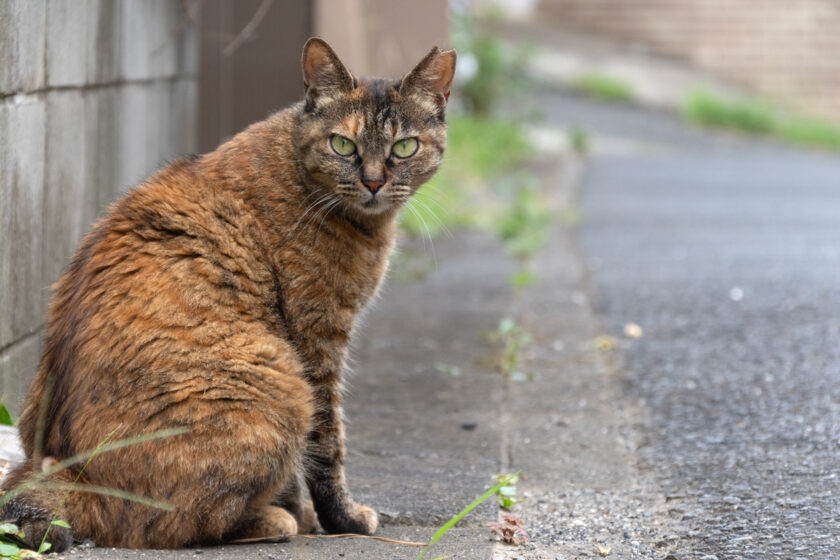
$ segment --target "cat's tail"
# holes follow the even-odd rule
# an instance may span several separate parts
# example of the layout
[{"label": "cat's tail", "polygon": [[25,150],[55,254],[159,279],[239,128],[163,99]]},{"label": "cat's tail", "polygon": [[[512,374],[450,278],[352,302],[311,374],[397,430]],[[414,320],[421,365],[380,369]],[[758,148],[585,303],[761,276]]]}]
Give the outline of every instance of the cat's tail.
[{"label": "cat's tail", "polygon": [[[38,552],[43,542],[50,542],[49,552],[61,552],[69,548],[73,541],[72,529],[53,523],[54,519],[60,519],[60,509],[67,490],[56,488],[54,483],[72,484],[75,475],[66,469],[53,474],[41,481],[34,481],[32,459],[29,458],[10,473],[2,482],[3,504],[0,510],[0,519],[4,523],[14,523],[23,533],[21,544]],[[48,457],[38,463],[38,470],[55,464],[55,460]]]}]

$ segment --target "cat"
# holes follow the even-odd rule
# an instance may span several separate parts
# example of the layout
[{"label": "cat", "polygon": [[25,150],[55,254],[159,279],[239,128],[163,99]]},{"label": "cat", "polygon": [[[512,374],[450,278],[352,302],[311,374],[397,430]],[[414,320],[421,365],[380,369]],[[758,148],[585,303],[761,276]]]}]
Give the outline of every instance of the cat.
[{"label": "cat", "polygon": [[[2,519],[20,524],[27,545],[36,549],[47,529],[52,552],[64,550],[76,539],[92,539],[99,547],[174,548],[244,539],[283,539],[321,527],[328,532],[374,534],[378,523],[375,511],[352,500],[345,481],[342,412],[342,370],[355,321],[381,284],[395,240],[398,209],[438,170],[446,145],[445,111],[456,62],[455,50],[432,49],[402,80],[353,77],[326,41],[314,38],[305,43],[302,58],[305,99],[251,126],[209,154],[176,160],[114,203],[83,240],[67,271],[54,286],[43,354],[18,423],[27,458],[1,485],[8,492],[57,462],[110,441],[178,427],[186,432],[97,454],[82,471],[77,484],[113,488],[172,505],[171,512],[127,499],[75,490],[62,502],[66,486],[78,478],[83,462],[48,476],[43,484],[21,490],[4,505]],[[73,529],[49,523],[55,513]]]}]

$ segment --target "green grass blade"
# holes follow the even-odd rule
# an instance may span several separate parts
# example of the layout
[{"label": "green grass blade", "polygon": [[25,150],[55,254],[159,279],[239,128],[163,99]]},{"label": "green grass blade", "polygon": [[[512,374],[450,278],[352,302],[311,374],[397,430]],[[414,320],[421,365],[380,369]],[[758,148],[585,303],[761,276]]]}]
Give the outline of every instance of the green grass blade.
[{"label": "green grass blade", "polygon": [[0,507],[27,489],[43,484],[47,477],[75,464],[88,460],[94,455],[116,449],[127,447],[154,440],[173,436],[189,432],[188,428],[172,428],[123,439],[108,443],[91,450],[83,452],[62,461],[42,472],[35,473],[26,481],[0,497]]},{"label": "green grass blade", "polygon": [[4,404],[0,402],[0,425],[14,426],[14,421],[10,413]]},{"label": "green grass blade", "polygon": [[166,511],[173,511],[175,507],[168,503],[159,501],[139,495],[117,489],[99,486],[95,485],[66,483],[46,482],[40,487],[51,489],[70,491],[86,492],[115,497],[135,502]]},{"label": "green grass blade", "polygon": [[497,484],[490,488],[484,493],[451,519],[434,533],[428,544],[414,560],[420,560],[424,557],[435,543],[463,518],[482,503],[493,496],[503,487],[508,486],[518,473],[505,475]]},{"label": "green grass blade", "polygon": [[190,430],[185,428],[175,428],[162,430],[150,433],[118,440],[99,446],[95,449],[80,453],[62,461],[45,471],[44,475],[48,476],[64,469],[68,467],[86,460],[97,454],[113,450],[131,446],[150,441],[182,434]]}]

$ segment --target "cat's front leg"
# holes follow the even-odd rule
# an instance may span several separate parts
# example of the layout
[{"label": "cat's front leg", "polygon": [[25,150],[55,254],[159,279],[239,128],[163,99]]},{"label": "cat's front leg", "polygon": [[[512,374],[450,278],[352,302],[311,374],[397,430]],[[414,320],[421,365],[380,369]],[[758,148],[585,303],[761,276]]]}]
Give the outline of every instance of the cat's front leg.
[{"label": "cat's front leg", "polygon": [[344,434],[340,404],[332,404],[324,407],[317,413],[315,427],[311,433],[307,448],[307,460],[306,479],[319,521],[324,530],[330,533],[354,533],[371,535],[376,531],[378,524],[377,514],[369,507],[358,504],[352,500],[344,474]]}]

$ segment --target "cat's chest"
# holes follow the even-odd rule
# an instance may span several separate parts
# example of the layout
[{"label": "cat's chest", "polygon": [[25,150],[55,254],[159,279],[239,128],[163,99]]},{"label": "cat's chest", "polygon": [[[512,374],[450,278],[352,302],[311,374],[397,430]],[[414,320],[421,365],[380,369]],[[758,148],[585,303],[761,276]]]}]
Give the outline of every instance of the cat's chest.
[{"label": "cat's chest", "polygon": [[388,240],[354,244],[341,240],[325,239],[286,254],[284,265],[286,319],[294,329],[300,332],[316,333],[322,331],[349,335],[356,317],[376,293],[383,279],[392,245]]}]

